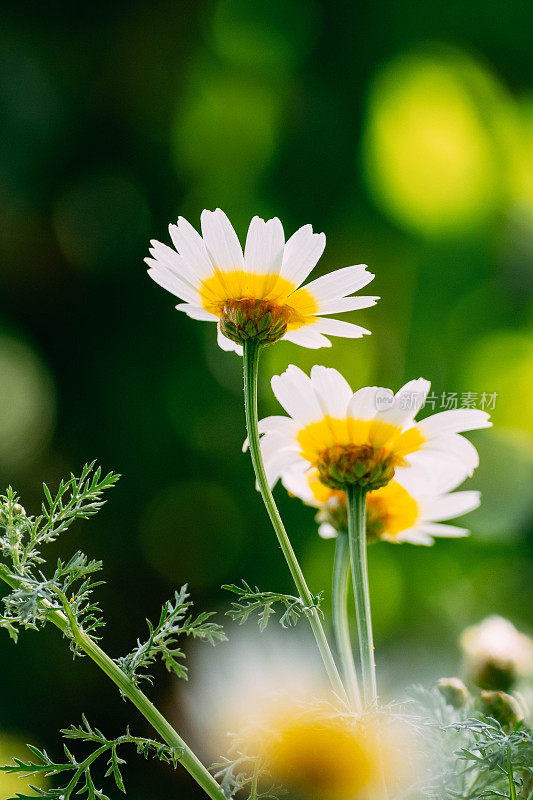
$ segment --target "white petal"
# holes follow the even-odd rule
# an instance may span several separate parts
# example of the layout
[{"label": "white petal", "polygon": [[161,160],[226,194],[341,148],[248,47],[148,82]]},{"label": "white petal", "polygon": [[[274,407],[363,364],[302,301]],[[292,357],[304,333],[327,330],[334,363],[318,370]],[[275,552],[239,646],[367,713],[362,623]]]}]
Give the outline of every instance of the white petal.
[{"label": "white petal", "polygon": [[338,534],[335,528],[328,523],[321,523],[319,526],[318,532],[322,539],[326,539],[337,538]]},{"label": "white petal", "polygon": [[346,297],[320,303],[316,314],[325,315],[348,312],[374,306],[380,298],[376,296],[354,296],[352,297]]},{"label": "white petal", "polygon": [[300,424],[305,425],[310,422],[319,420],[323,417],[323,413],[316,398],[310,378],[300,369],[291,364],[282,375],[273,377],[271,383],[275,396],[290,416]]},{"label": "white petal", "polygon": [[467,529],[456,526],[433,523],[425,523],[420,526],[420,529],[429,535],[434,536],[452,538],[456,538],[468,536],[471,532]]},{"label": "white petal", "polygon": [[179,276],[187,276],[186,262],[184,258],[172,248],[165,244],[156,240],[151,240],[149,251],[153,258],[162,264],[165,265],[172,271]]},{"label": "white petal", "polygon": [[294,436],[297,432],[298,429],[294,422],[290,417],[280,416],[272,416],[263,418],[258,422],[259,434],[270,434],[274,433],[282,436],[289,437]]},{"label": "white petal", "polygon": [[267,461],[271,459],[279,453],[286,450],[289,450],[295,453],[299,452],[298,444],[295,438],[291,436],[281,436],[278,434],[267,434],[262,437],[260,441],[263,458]]},{"label": "white petal", "polygon": [[149,268],[148,274],[154,281],[174,295],[197,306],[199,299],[198,293],[193,289],[183,280],[158,262],[152,259],[146,258],[146,263],[156,265]]},{"label": "white petal", "polygon": [[469,430],[491,427],[492,425],[489,419],[489,414],[483,411],[475,409],[452,409],[435,414],[417,423],[422,434],[427,438],[431,438],[445,434],[454,434]]},{"label": "white petal", "polygon": [[202,307],[187,303],[175,305],[176,309],[185,313],[192,319],[203,321],[213,321],[218,322],[218,317],[206,311]]},{"label": "white petal", "polygon": [[394,537],[394,541],[402,543],[405,542],[417,545],[430,546],[434,544],[434,539],[420,527],[411,528],[401,532],[401,533]]},{"label": "white petal", "polygon": [[284,234],[282,224],[278,218],[274,218],[267,221],[255,216],[250,223],[246,241],[244,258],[247,272],[252,273],[276,275],[280,273],[284,249]]},{"label": "white petal", "polygon": [[[264,458],[265,469],[269,486],[272,488],[281,476],[285,470],[289,469],[300,463],[302,459],[295,451],[289,450],[279,450],[268,458]],[[263,440],[262,441],[262,450],[263,448]]]},{"label": "white petal", "polygon": [[244,260],[241,246],[237,236],[226,214],[220,208],[213,212],[204,210],[201,216],[201,222],[203,237],[211,260],[216,268],[222,271],[237,271],[244,270]]},{"label": "white petal", "polygon": [[[430,465],[426,462],[431,453],[425,451],[422,457],[424,463],[422,469],[418,470],[411,467],[400,467],[396,469],[395,480],[399,483],[414,497],[420,502],[424,498],[429,500],[447,493],[453,490],[467,478],[467,472],[463,465],[455,459],[444,459],[437,453],[433,454],[433,459]],[[416,454],[410,457],[416,460]]]},{"label": "white petal", "polygon": [[219,347],[223,350],[227,352],[234,352],[241,356],[243,355],[243,350],[242,346],[234,342],[223,335],[218,327],[217,336],[217,340]]},{"label": "white petal", "polygon": [[388,408],[380,413],[378,419],[381,421],[395,425],[399,427],[408,427],[424,403],[430,388],[430,382],[421,378],[418,379],[410,381],[401,388],[395,395],[393,404]]},{"label": "white petal", "polygon": [[326,241],[325,233],[315,234],[312,230],[312,226],[308,224],[302,227],[291,236],[285,245],[281,270],[281,275],[298,287],[306,278],[315,266],[323,252]]},{"label": "white petal", "polygon": [[425,521],[432,522],[450,519],[460,516],[469,512],[476,508],[480,505],[480,493],[477,491],[462,491],[444,495],[424,503],[422,514]]},{"label": "white petal", "polygon": [[335,319],[318,317],[317,320],[317,328],[322,334],[337,336],[347,338],[360,338],[366,334],[370,334],[370,331],[362,327],[349,322]]},{"label": "white petal", "polygon": [[354,419],[369,420],[375,418],[378,408],[377,402],[380,396],[384,393],[389,393],[392,395],[391,391],[382,387],[365,387],[360,389],[355,392],[348,406],[348,415]]},{"label": "white petal", "polygon": [[331,342],[319,332],[317,324],[310,324],[286,333],[281,339],[311,349],[318,349],[324,347],[331,347]]},{"label": "white petal", "polygon": [[431,497],[442,494],[434,489],[431,472],[425,474],[425,471],[414,469],[410,467],[396,467],[394,480],[404,488],[420,505],[420,499],[428,495]]},{"label": "white petal", "polygon": [[479,457],[476,449],[468,440],[458,434],[452,434],[427,441],[422,446],[421,450],[406,457],[409,464],[414,464],[418,460],[423,461],[425,454],[432,456],[437,456],[437,464],[439,459],[458,462],[470,477],[479,463]]},{"label": "white petal", "polygon": [[348,406],[352,398],[353,394],[349,385],[342,375],[336,369],[315,365],[311,371],[311,380],[319,403],[324,414],[334,418],[345,419],[348,411]]},{"label": "white petal", "polygon": [[152,240],[151,245],[149,249],[152,259],[145,259],[146,264],[167,270],[191,287],[197,298],[197,302],[200,302],[199,290],[201,283],[198,277],[190,269],[185,259],[165,244]]},{"label": "white petal", "polygon": [[319,505],[310,487],[308,479],[308,470],[296,469],[285,470],[282,476],[282,482],[286,490],[291,494],[300,499],[305,503],[314,507],[318,507]]},{"label": "white petal", "polygon": [[176,225],[170,225],[169,230],[172,240],[177,250],[187,264],[190,271],[197,276],[199,280],[203,280],[213,274],[213,266],[208,254],[205,243],[200,235],[192,225],[184,217],[179,217]]},{"label": "white petal", "polygon": [[367,271],[366,265],[356,265],[336,270],[330,273],[316,279],[305,286],[305,289],[310,292],[319,304],[328,302],[342,298],[359,290],[369,283],[375,276]]}]

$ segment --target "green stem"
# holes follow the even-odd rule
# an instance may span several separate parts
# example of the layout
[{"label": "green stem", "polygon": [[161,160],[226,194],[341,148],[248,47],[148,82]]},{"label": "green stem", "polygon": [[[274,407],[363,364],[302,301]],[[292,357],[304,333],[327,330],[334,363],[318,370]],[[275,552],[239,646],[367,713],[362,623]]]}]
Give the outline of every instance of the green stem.
[{"label": "green stem", "polygon": [[250,792],[250,800],[257,800],[258,794],[259,767],[259,761],[257,758],[254,765],[254,770],[253,775]]},{"label": "green stem", "polygon": [[246,424],[252,461],[258,486],[281,548],[301,599],[307,610],[307,615],[328,675],[334,690],[344,701],[348,699],[329,646],[314,599],[308,587],[285,529],[268,483],[260,448],[258,426],[257,403],[258,364],[261,345],[253,339],[246,339],[243,346],[244,393]]},{"label": "green stem", "polygon": [[366,491],[358,486],[348,485],[346,490],[348,514],[348,531],[356,614],[358,628],[364,700],[366,705],[375,705],[377,701],[377,691],[369,590],[367,560],[366,525]]},{"label": "green stem", "polygon": [[[348,485],[346,489],[348,517],[348,534],[357,623],[359,636],[360,657],[363,683],[364,702],[367,707],[375,707],[377,703],[377,689],[370,603],[367,561],[366,512],[366,490],[354,485]],[[378,759],[378,767],[380,786],[379,796],[385,800],[389,797],[385,777],[381,744]]]},{"label": "green stem", "polygon": [[341,661],[344,681],[347,688],[351,703],[358,711],[362,708],[357,675],[353,657],[347,606],[350,575],[350,560],[348,536],[345,532],[339,532],[336,539],[336,544],[333,574],[332,603],[333,623],[337,648]]},{"label": "green stem", "polygon": [[508,750],[507,765],[507,773],[509,784],[509,800],[516,800],[516,786],[514,778],[514,774],[511,753],[510,749]]},{"label": "green stem", "polygon": [[[159,734],[166,744],[178,751],[177,759],[186,769],[212,800],[226,800],[224,793],[213,777],[171,725],[146,696],[103,650],[86,634],[77,626],[72,616],[51,607],[47,614],[49,620],[64,633],[70,635],[77,644],[116,685],[120,690],[137,708]],[[0,579],[16,590],[24,582],[21,578],[10,573],[5,565],[0,565]]]}]

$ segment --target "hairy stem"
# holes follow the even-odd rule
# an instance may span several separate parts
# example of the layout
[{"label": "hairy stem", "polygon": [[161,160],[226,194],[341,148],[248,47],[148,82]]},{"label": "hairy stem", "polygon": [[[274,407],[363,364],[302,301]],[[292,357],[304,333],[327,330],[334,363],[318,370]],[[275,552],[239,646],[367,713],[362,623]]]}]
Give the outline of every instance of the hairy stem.
[{"label": "hairy stem", "polygon": [[508,752],[507,763],[507,774],[509,785],[509,800],[516,800],[516,783],[515,785],[513,766],[511,752],[509,748]]},{"label": "hairy stem", "polygon": [[357,623],[358,629],[363,688],[364,699],[366,705],[374,705],[377,701],[377,692],[374,651],[369,592],[367,561],[366,522],[366,491],[357,486],[347,485],[348,531]]},{"label": "hairy stem", "polygon": [[336,541],[335,557],[333,574],[332,601],[333,622],[337,649],[341,660],[344,682],[347,688],[350,701],[354,708],[361,710],[361,701],[357,675],[353,657],[347,606],[350,575],[350,560],[348,536],[345,532],[339,532]]},{"label": "hairy stem", "polygon": [[244,393],[246,424],[252,461],[258,486],[281,548],[301,599],[307,609],[307,615],[317,643],[324,665],[334,690],[344,701],[348,699],[333,657],[312,595],[309,589],[285,529],[268,483],[259,443],[257,404],[258,363],[261,344],[253,339],[246,339],[243,346]]},{"label": "hairy stem", "polygon": [[259,761],[257,758],[254,765],[254,770],[253,775],[250,792],[250,800],[257,800],[258,794],[259,767]]},{"label": "hairy stem", "polygon": [[[226,800],[224,793],[213,777],[171,725],[146,696],[103,650],[86,634],[80,630],[72,616],[50,607],[47,613],[48,619],[59,629],[74,639],[77,644],[116,685],[120,690],[137,708],[158,733],[167,745],[177,749],[177,759],[186,769],[212,800]],[[12,588],[17,589],[23,584],[23,580],[17,576],[10,573],[5,565],[0,565],[0,578]]]}]

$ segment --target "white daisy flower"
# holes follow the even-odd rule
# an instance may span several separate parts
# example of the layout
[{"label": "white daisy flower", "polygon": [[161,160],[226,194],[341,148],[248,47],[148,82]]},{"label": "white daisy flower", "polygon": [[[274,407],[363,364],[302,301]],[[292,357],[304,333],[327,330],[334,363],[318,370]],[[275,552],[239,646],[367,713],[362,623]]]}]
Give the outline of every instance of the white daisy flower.
[{"label": "white daisy flower", "polygon": [[[470,534],[466,528],[441,523],[472,511],[480,505],[480,493],[476,491],[452,491],[466,478],[463,471],[442,470],[438,476],[434,474],[422,479],[420,475],[408,469],[400,469],[396,478],[380,488],[369,492],[366,497],[367,513],[367,541],[380,539],[395,543],[409,542],[413,544],[432,545],[435,537],[461,537]],[[346,493],[326,486],[320,480],[318,469],[288,469],[282,476],[283,484],[289,493],[298,497],[305,503],[318,509],[319,534],[324,538],[335,538],[339,531],[348,531]]]},{"label": "white daisy flower", "polygon": [[289,467],[314,468],[323,484],[334,489],[344,489],[347,484],[357,484],[371,491],[385,485],[394,477],[396,469],[409,467],[426,477],[432,472],[438,473],[445,466],[470,476],[480,461],[475,447],[459,433],[464,431],[491,426],[489,415],[483,411],[472,409],[461,409],[439,412],[417,423],[415,416],[424,403],[431,384],[423,379],[409,381],[395,396],[391,390],[380,387],[366,387],[354,393],[342,375],[334,369],[314,365],[310,378],[300,369],[292,365],[281,375],[272,377],[272,387],[275,395],[290,417],[274,416],[260,421],[261,446],[268,478],[272,486]]},{"label": "white daisy flower", "polygon": [[365,265],[349,266],[318,278],[305,286],[301,285],[316,265],[325,247],[325,234],[313,233],[311,224],[298,229],[285,243],[283,227],[279,219],[264,220],[256,216],[251,221],[243,251],[230,221],[222,210],[212,211],[203,210],[201,217],[202,236],[182,217],[168,228],[175,249],[154,240],[147,259],[149,277],[183,301],[175,307],[194,319],[218,323],[218,341],[221,348],[242,354],[241,342],[246,338],[256,338],[264,342],[271,342],[281,338],[309,348],[332,346],[327,336],[358,338],[371,332],[350,322],[331,319],[328,315],[347,312],[374,305],[379,298],[367,296],[350,297],[375,278]]}]

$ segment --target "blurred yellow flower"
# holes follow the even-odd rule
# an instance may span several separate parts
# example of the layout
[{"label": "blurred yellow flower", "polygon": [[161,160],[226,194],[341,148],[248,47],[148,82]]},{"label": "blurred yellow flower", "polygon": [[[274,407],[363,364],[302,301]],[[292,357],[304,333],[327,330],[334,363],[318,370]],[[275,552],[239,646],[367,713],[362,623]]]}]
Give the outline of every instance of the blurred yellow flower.
[{"label": "blurred yellow flower", "polygon": [[262,755],[266,768],[275,783],[280,783],[298,796],[310,800],[356,800],[360,798],[381,800],[385,787],[404,780],[406,776],[404,767],[406,753],[392,740],[391,733],[377,715],[354,716],[341,714],[339,710],[325,704],[312,707],[288,705],[273,710],[262,732]]},{"label": "blurred yellow flower", "polygon": [[[407,469],[397,470],[397,477],[384,486],[367,494],[367,537],[369,541],[379,539],[395,543],[409,542],[413,544],[432,545],[435,537],[459,537],[468,535],[468,530],[462,527],[441,524],[440,520],[448,520],[467,513],[479,506],[481,493],[472,490],[456,492],[451,491],[465,478],[465,472],[456,470],[443,469],[424,475],[412,473]],[[319,534],[324,538],[332,538],[337,536],[338,531],[347,531],[346,493],[327,487],[320,481],[318,471],[311,469],[292,469],[282,475],[283,484],[290,494],[300,498],[305,504],[318,508]]]}]

